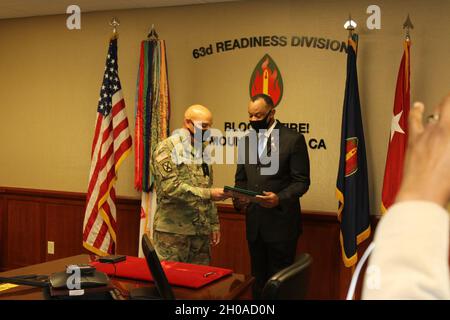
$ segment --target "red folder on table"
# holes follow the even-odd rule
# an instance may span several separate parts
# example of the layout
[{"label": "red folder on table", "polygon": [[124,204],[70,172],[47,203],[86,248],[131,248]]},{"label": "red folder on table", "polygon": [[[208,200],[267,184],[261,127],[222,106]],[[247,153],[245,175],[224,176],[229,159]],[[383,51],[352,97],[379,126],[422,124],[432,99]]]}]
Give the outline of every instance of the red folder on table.
[{"label": "red folder on table", "polygon": [[[191,288],[199,288],[232,273],[233,270],[203,265],[199,265],[170,261],[162,261],[161,264],[169,283],[176,286],[181,286]],[[96,269],[109,275],[113,275],[119,277],[138,280],[153,281],[153,279],[145,258],[127,256],[125,261],[119,262],[114,265],[107,263],[93,262],[90,264],[96,268]]]}]

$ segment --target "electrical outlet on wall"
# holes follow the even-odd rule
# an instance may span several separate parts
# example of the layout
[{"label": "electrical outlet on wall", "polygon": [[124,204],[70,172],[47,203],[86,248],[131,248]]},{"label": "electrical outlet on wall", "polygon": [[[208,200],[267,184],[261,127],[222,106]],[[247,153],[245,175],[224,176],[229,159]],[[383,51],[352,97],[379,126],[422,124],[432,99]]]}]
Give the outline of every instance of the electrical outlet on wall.
[{"label": "electrical outlet on wall", "polygon": [[53,256],[54,252],[54,242],[52,241],[48,241],[47,246],[47,250],[48,254],[52,254]]}]

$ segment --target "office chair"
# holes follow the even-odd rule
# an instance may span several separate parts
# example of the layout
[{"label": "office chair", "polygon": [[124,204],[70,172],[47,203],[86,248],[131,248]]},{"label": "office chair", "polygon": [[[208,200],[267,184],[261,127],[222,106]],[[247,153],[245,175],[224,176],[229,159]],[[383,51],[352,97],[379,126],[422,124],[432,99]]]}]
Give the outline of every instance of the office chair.
[{"label": "office chair", "polygon": [[309,279],[310,271],[310,267],[312,263],[312,259],[310,255],[306,253],[302,253],[293,264],[280,271],[271,277],[264,286],[262,294],[262,299],[271,300],[302,300],[306,295]]},{"label": "office chair", "polygon": [[146,259],[147,264],[152,275],[153,280],[156,288],[150,287],[146,287],[136,288],[130,291],[130,299],[141,300],[155,300],[153,299],[161,300],[175,300],[174,294],[163,269],[154,247],[152,241],[147,234],[144,234],[142,238],[142,249]]}]

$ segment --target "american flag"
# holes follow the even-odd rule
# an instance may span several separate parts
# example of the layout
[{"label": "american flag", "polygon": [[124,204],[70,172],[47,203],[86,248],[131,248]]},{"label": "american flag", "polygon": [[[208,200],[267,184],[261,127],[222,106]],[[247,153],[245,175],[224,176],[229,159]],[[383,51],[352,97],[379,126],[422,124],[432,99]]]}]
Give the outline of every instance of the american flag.
[{"label": "american flag", "polygon": [[121,86],[118,74],[117,49],[117,39],[110,40],[105,70],[98,104],[96,125],[92,147],[91,164],[84,222],[83,241],[83,247],[99,255],[105,255],[115,253],[116,235],[117,231],[115,202],[116,198],[114,185],[117,178],[117,172],[120,165],[131,149],[132,144]]}]

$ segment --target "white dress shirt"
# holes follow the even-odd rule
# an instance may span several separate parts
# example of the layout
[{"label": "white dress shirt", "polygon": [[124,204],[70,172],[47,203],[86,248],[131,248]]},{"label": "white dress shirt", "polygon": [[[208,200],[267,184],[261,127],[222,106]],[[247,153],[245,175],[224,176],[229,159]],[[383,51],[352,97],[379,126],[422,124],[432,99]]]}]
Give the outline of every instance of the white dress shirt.
[{"label": "white dress shirt", "polygon": [[274,121],[273,123],[267,130],[263,130],[259,133],[258,134],[258,155],[260,159],[267,144],[267,141],[271,134],[273,130],[277,123],[274,119]]}]

